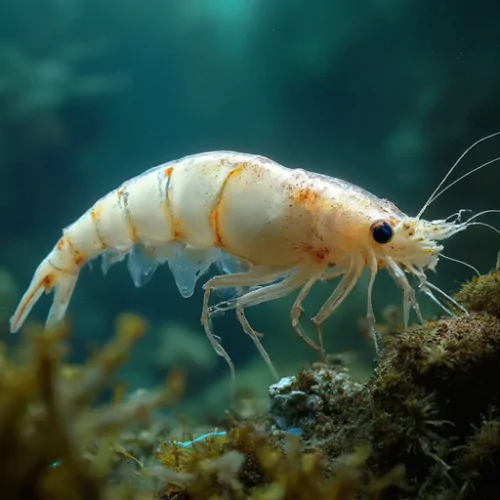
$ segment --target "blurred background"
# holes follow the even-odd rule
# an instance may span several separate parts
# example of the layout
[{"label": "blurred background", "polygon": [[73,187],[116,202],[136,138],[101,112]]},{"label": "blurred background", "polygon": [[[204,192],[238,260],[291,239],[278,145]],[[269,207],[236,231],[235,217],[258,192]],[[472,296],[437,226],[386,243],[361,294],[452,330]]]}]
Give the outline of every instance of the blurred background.
[{"label": "blurred background", "polygon": [[[159,163],[204,150],[229,149],[266,155],[289,167],[301,167],[345,179],[397,204],[406,214],[415,214],[459,155],[475,140],[500,129],[500,9],[494,1],[388,0],[112,0],[2,0],[0,10],[0,329],[11,344],[20,337],[8,335],[8,320],[36,267],[58,239],[62,230],[100,197],[123,181]],[[212,350],[200,325],[201,287],[191,299],[182,299],[166,265],[146,288],[135,289],[124,265],[117,265],[103,278],[98,263],[81,274],[68,314],[72,324],[71,360],[79,361],[110,337],[117,314],[132,311],[147,318],[151,326],[120,375],[130,390],[155,386],[173,369],[184,372],[189,385],[184,411],[195,419],[220,412],[228,403],[228,367]],[[366,300],[366,279],[324,328],[329,352],[345,356],[361,379],[371,373],[374,349],[363,323]],[[266,333],[263,342],[281,375],[293,374],[302,365],[316,359],[315,353],[292,333],[288,313],[294,296],[248,310],[248,317],[257,330]],[[248,337],[242,332],[232,313],[213,321],[215,329],[236,364],[241,401],[265,395],[272,378]],[[427,218],[443,218],[463,207],[477,210],[499,208],[500,165],[494,164],[454,187],[428,209]],[[485,272],[495,264],[500,238],[493,232],[477,226],[446,243],[446,255],[466,261]],[[382,333],[398,322],[401,293],[385,275],[376,284],[375,302]],[[433,281],[450,293],[472,274],[471,269],[443,260]],[[500,139],[484,142],[460,164],[457,175],[500,155]],[[329,293],[332,285],[322,284],[306,302],[305,325]],[[32,318],[44,321],[50,302],[46,297],[35,309]],[[422,298],[422,306],[428,316],[435,313]]]}]

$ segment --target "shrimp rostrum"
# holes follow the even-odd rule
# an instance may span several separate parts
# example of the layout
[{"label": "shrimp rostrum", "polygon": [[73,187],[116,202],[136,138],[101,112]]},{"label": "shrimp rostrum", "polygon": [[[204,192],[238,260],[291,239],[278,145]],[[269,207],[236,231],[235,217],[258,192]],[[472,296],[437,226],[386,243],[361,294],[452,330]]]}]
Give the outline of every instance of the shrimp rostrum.
[{"label": "shrimp rostrum", "polygon": [[[182,296],[191,297],[198,279],[215,263],[222,272],[205,282],[201,321],[208,338],[218,354],[225,358],[234,373],[234,367],[219,338],[212,333],[211,316],[234,308],[244,332],[250,336],[273,372],[272,364],[260,341],[260,335],[250,325],[245,315],[245,308],[285,296],[300,289],[290,313],[292,327],[298,335],[316,349],[322,350],[321,326],[348,296],[366,267],[369,272],[367,291],[367,316],[375,340],[372,288],[378,271],[385,268],[403,292],[405,327],[411,310],[422,320],[414,290],[419,289],[451,314],[449,303],[462,307],[427,279],[427,271],[435,269],[443,248],[440,242],[478,222],[475,215],[464,221],[461,211],[447,219],[428,221],[420,218],[426,207],[452,184],[438,192],[446,177],[416,218],[406,215],[390,202],[342,180],[300,169],[289,169],[263,156],[225,151],[191,155],[153,168],[123,184],[100,199],[78,219],[64,230],[60,239],[38,267],[10,322],[11,332],[17,332],[42,293],[55,292],[45,328],[57,328],[64,317],[80,272],[85,263],[100,256],[104,273],[113,264],[128,256],[128,266],[135,285],[140,286],[147,282],[159,264],[167,262]],[[312,320],[319,334],[317,342],[310,339],[300,325],[302,304],[315,282],[337,279],[338,283]],[[210,306],[209,301],[212,291],[233,290],[232,298]]]}]

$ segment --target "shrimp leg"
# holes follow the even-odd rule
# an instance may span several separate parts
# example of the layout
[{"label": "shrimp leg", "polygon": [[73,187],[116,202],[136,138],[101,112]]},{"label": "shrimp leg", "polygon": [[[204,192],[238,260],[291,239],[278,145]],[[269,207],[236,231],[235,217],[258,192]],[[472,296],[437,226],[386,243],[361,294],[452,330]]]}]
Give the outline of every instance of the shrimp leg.
[{"label": "shrimp leg", "polygon": [[319,342],[322,347],[323,345],[322,324],[340,305],[350,293],[358,281],[363,269],[363,265],[360,257],[357,254],[351,261],[349,268],[343,277],[329,297],[324,303],[316,315],[311,319],[316,325]]},{"label": "shrimp leg", "polygon": [[370,276],[367,291],[367,319],[371,335],[374,342],[375,349],[377,356],[380,352],[380,337],[376,329],[376,320],[373,308],[373,288],[377,274],[378,270],[378,264],[376,258],[374,254],[370,254],[369,258],[369,262]]},{"label": "shrimp leg", "polygon": [[215,311],[227,310],[239,307],[245,308],[282,297],[294,291],[306,282],[294,303],[290,313],[294,330],[301,339],[317,351],[321,348],[313,342],[310,338],[305,335],[299,323],[300,314],[303,310],[301,304],[314,284],[325,270],[322,266],[319,271],[315,272],[311,277],[311,269],[307,268],[299,269],[282,281],[250,292],[232,301],[216,306]]},{"label": "shrimp leg", "polygon": [[271,360],[269,355],[263,346],[259,338],[263,334],[260,334],[253,329],[249,323],[244,311],[244,308],[240,306],[237,306],[236,311],[237,317],[244,331],[252,340],[259,351],[261,355],[269,369],[274,379],[277,381],[279,380],[278,374]]},{"label": "shrimp leg", "polygon": [[391,257],[386,259],[388,264],[387,270],[397,284],[403,291],[403,307],[404,327],[405,331],[408,328],[410,311],[413,308],[420,322],[423,324],[424,320],[419,307],[414,289],[411,286],[405,274],[394,261]]},{"label": "shrimp leg", "polygon": [[[234,387],[235,373],[235,367],[228,353],[222,346],[220,341],[220,337],[214,335],[211,330],[209,303],[211,292],[215,289],[228,287],[260,285],[272,282],[290,272],[290,270],[270,268],[268,267],[256,267],[245,273],[238,273],[227,275],[216,276],[208,280],[203,286],[204,290],[203,306],[201,319],[201,323],[212,346],[218,355],[224,358],[230,369],[232,386]],[[236,303],[231,307],[231,302],[227,302],[228,306],[227,309],[231,309],[235,307]],[[255,335],[252,340],[259,339]]]},{"label": "shrimp leg", "polygon": [[[255,268],[247,273],[239,273],[227,276],[217,276],[209,280],[205,285],[205,291],[202,318],[202,323],[208,337],[216,352],[224,358],[230,367],[232,379],[234,379],[234,366],[228,354],[222,347],[218,338],[213,335],[210,328],[208,303],[211,290],[231,286],[238,286],[261,285],[272,282],[281,277],[288,275],[284,280],[252,291],[232,301],[224,303],[223,310],[227,310],[235,308],[241,311],[236,315],[243,329],[252,339],[257,346],[262,355],[265,351],[259,339],[259,335],[251,326],[242,312],[245,308],[282,297],[290,293],[302,285],[311,275],[311,268],[299,269],[282,269],[277,271],[271,268]],[[276,373],[266,353],[263,357],[273,374]]]},{"label": "shrimp leg", "polygon": [[299,293],[294,303],[290,312],[291,323],[294,330],[300,338],[313,348],[321,352],[323,351],[322,346],[315,343],[306,335],[300,323],[300,318],[304,310],[302,306],[302,303],[308,295],[312,287],[318,280],[322,273],[319,273],[311,278],[303,287]]},{"label": "shrimp leg", "polygon": [[323,271],[322,269],[311,276],[311,270],[308,268],[298,270],[283,281],[248,293],[244,295],[237,300],[237,307],[243,308],[252,306],[262,302],[280,298],[290,293],[298,288],[306,282],[294,303],[290,313],[294,330],[301,339],[316,350],[321,350],[303,331],[299,323],[299,320],[302,309],[301,303],[308,293]]}]

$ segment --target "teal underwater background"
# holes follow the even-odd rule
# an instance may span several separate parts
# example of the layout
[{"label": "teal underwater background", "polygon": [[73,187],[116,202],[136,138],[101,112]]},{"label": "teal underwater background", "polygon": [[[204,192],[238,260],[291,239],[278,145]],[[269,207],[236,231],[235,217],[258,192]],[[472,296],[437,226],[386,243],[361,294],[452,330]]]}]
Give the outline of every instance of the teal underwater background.
[{"label": "teal underwater background", "polygon": [[[2,0],[0,10],[0,328],[7,336],[8,320],[38,264],[57,241],[61,231],[106,192],[153,165],[204,150],[229,149],[266,155],[289,167],[300,167],[345,179],[397,204],[406,214],[415,214],[460,154],[476,140],[500,129],[500,8],[496,2],[408,0],[337,1],[261,0],[112,0]],[[225,363],[213,353],[199,323],[201,304],[200,284],[193,298],[182,299],[166,266],[146,288],[135,289],[124,265],[117,265],[103,278],[98,263],[81,274],[68,314],[72,324],[71,357],[78,361],[108,338],[117,314],[133,311],[147,318],[151,327],[120,375],[131,389],[154,386],[173,368],[184,370],[189,383],[186,411],[199,416],[223,407],[228,374]],[[281,373],[290,373],[316,355],[294,335],[288,321],[292,297],[249,310],[248,316],[258,331],[265,332],[264,344]],[[361,377],[372,369],[373,348],[359,321],[364,315],[366,294],[362,283],[326,327],[329,352],[349,354]],[[462,208],[481,210],[499,208],[500,165],[494,164],[454,187],[428,209],[427,218],[443,218]],[[271,376],[231,313],[213,323],[237,366],[240,387],[266,393]],[[500,237],[485,228],[472,228],[446,244],[446,255],[467,261],[484,272],[494,265]],[[439,264],[434,282],[450,292],[473,271],[445,260]],[[380,319],[402,300],[396,287],[384,276],[377,282],[375,300]],[[491,139],[465,158],[457,175],[500,155],[500,139]],[[330,290],[321,284],[306,304],[310,317]],[[34,311],[33,319],[44,320],[50,301],[44,298]]]}]

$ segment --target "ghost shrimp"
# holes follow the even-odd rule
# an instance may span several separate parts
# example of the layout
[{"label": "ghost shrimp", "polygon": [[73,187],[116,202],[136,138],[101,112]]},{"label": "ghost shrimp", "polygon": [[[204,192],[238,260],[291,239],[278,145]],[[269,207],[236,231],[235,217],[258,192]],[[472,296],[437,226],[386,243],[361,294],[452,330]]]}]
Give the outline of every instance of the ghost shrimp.
[{"label": "ghost shrimp", "polygon": [[[449,296],[428,281],[426,271],[435,269],[443,247],[438,243],[475,224],[478,214],[462,222],[462,211],[449,219],[429,221],[420,218],[426,207],[451,185],[440,191],[436,190],[417,217],[409,217],[391,203],[345,181],[301,169],[289,169],[263,156],[227,151],[219,151],[192,155],[153,168],[126,182],[100,199],[75,222],[63,230],[61,238],[38,267],[10,322],[11,332],[17,332],[43,293],[55,292],[45,328],[56,328],[64,318],[80,272],[84,264],[100,256],[104,273],[112,265],[128,256],[128,266],[135,286],[142,286],[148,281],[159,264],[167,261],[182,297],[191,297],[199,278],[215,263],[221,272],[205,281],[201,322],[208,338],[217,353],[227,361],[234,377],[234,366],[220,339],[212,333],[211,316],[234,309],[244,332],[251,337],[273,374],[277,375],[257,333],[244,315],[246,308],[285,296],[300,289],[290,313],[292,327],[298,335],[315,349],[323,350],[321,326],[336,310],[350,293],[366,267],[370,271],[367,292],[367,317],[375,340],[372,288],[378,271],[385,268],[403,291],[405,327],[412,307],[423,322],[409,275],[418,278],[418,288],[448,312],[442,298],[461,308]],[[307,337],[300,324],[302,303],[316,282],[341,279],[312,320],[319,334],[316,342]],[[209,306],[210,294],[228,288],[237,292],[231,299]]]}]

